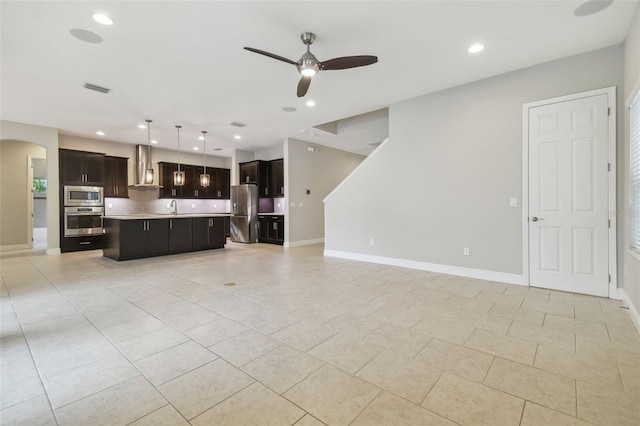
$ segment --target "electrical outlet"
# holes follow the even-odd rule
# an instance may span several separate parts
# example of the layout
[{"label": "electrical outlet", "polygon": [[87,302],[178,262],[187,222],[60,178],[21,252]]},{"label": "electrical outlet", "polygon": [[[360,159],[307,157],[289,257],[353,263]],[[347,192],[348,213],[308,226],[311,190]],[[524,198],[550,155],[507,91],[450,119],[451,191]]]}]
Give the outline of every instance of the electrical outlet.
[{"label": "electrical outlet", "polygon": [[108,203],[108,208],[111,209],[112,207],[112,203]]},{"label": "electrical outlet", "polygon": [[467,247],[466,246],[463,250],[464,257],[465,256],[470,256],[470,249]]},{"label": "electrical outlet", "polygon": [[193,209],[195,209],[196,205],[195,207],[195,204],[192,204],[191,207]]},{"label": "electrical outlet", "polygon": [[370,240],[370,245],[373,246],[375,245],[375,241],[372,237]]},{"label": "electrical outlet", "polygon": [[518,202],[517,198],[510,198],[510,207],[517,207],[518,203]]},{"label": "electrical outlet", "polygon": [[303,208],[301,207],[303,207],[303,202],[299,202],[299,207]]},{"label": "electrical outlet", "polygon": [[295,208],[296,204],[295,202],[291,202],[290,205],[290,207]]}]

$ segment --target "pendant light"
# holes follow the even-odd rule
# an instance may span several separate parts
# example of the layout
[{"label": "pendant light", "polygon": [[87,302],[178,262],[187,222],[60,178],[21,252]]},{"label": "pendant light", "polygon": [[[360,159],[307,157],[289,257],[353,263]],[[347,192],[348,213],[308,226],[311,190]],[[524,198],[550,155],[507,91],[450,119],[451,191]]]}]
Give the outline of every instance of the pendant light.
[{"label": "pendant light", "polygon": [[205,139],[207,131],[201,131],[203,140],[203,161],[204,173],[200,175],[200,186],[203,187],[209,187],[210,183],[210,176],[207,172],[206,167],[206,139]]},{"label": "pendant light", "polygon": [[180,131],[181,125],[175,125],[177,130],[178,144],[178,166],[177,170],[173,174],[173,182],[174,186],[184,186],[185,182],[185,172],[181,170],[180,157]]},{"label": "pendant light", "polygon": [[154,178],[154,171],[152,167],[151,160],[151,150],[150,127],[150,123],[152,123],[152,120],[146,119],[148,134],[148,153],[144,181],[145,184],[153,184]]}]

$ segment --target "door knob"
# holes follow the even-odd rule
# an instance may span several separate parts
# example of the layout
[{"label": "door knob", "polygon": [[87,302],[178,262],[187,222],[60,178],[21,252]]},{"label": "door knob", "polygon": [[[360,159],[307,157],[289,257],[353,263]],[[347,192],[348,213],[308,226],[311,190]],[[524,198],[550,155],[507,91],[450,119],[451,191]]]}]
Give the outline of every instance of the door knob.
[{"label": "door knob", "polygon": [[533,218],[532,216],[532,221],[535,222],[544,220],[543,218],[539,218],[534,216]]}]

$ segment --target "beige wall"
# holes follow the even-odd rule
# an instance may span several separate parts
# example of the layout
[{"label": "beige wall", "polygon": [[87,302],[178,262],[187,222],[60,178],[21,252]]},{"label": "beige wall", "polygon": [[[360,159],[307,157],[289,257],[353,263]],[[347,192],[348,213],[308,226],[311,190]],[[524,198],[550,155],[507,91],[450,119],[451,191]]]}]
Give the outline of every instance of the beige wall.
[{"label": "beige wall", "polygon": [[0,187],[2,202],[0,209],[0,247],[28,245],[28,229],[30,222],[28,215],[28,190],[31,186],[27,180],[28,164],[28,156],[35,157],[45,157],[46,149],[42,146],[21,141],[3,140],[0,143]]},{"label": "beige wall", "polygon": [[[324,238],[324,207],[323,200],[343,179],[351,173],[364,158],[363,156],[290,138],[284,142],[285,164],[285,198],[286,202],[285,241],[290,245],[311,240],[319,240]],[[318,152],[309,152],[309,147],[317,148]],[[306,194],[306,190],[310,190],[310,194]]]},{"label": "beige wall", "polygon": [[[629,100],[635,87],[640,89],[640,6],[637,6],[632,24],[624,46],[624,93],[622,97],[624,101]],[[625,272],[623,286],[626,293],[635,307],[636,311],[640,311],[640,259],[632,254],[628,251],[630,230],[627,223],[624,229],[624,235],[623,239],[624,245],[620,253],[625,265]],[[621,112],[625,118],[624,134],[620,136],[620,140],[624,142],[624,146],[619,148],[625,153],[625,157],[628,158],[630,138],[630,130],[629,111],[625,107]],[[629,164],[626,162],[619,167],[625,172],[625,195],[624,200],[629,200],[629,187],[628,183],[629,169]],[[629,205],[625,203],[625,207],[624,211],[629,211]]]},{"label": "beige wall", "polygon": [[[54,183],[58,183],[58,133],[57,129],[1,120],[0,125],[0,160],[2,167],[0,174],[0,247],[27,246],[28,230],[30,223],[27,212],[28,189],[32,186],[27,181],[27,157],[30,153],[34,155],[47,158],[47,180]],[[47,252],[52,254],[59,253],[60,242],[59,237],[59,193],[57,184],[49,184],[47,196]]]},{"label": "beige wall", "polygon": [[[524,103],[610,86],[621,88],[623,81],[623,50],[620,45],[536,66],[390,105],[389,119],[390,133],[388,141],[377,149],[355,173],[326,201],[326,249],[337,251],[507,274],[515,279],[523,274],[522,209],[509,207],[509,198],[516,197],[522,206],[522,107]],[[617,164],[624,164],[626,158],[620,150]],[[471,256],[463,256],[463,247],[470,247]],[[623,205],[623,194],[620,190],[618,201]],[[618,127],[622,130],[622,115]]]}]

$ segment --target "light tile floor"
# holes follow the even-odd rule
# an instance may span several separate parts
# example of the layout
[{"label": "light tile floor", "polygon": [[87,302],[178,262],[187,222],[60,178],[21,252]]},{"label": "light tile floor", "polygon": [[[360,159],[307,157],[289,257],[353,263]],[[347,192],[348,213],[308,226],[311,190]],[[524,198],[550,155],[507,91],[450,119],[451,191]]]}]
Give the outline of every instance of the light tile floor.
[{"label": "light tile floor", "polygon": [[0,253],[1,291],[1,365],[0,424],[49,425],[212,425],[420,425],[640,425],[640,339],[627,311],[619,301],[324,257],[321,245],[289,249],[265,245],[228,244],[226,249],[123,262],[108,260],[97,251],[48,256],[41,251]]}]

